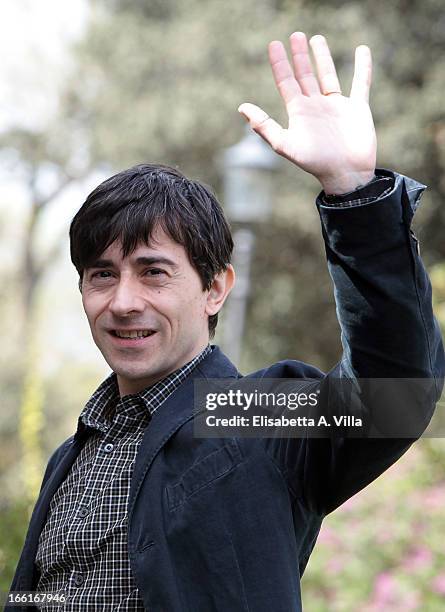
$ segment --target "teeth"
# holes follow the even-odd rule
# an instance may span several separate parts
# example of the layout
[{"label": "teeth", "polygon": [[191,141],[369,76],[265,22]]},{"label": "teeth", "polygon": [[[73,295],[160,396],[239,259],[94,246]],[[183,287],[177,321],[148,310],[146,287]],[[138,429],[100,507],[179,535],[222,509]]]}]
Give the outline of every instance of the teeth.
[{"label": "teeth", "polygon": [[125,338],[135,338],[146,337],[152,334],[153,332],[146,330],[123,331],[116,330],[115,331],[115,332],[118,337]]}]

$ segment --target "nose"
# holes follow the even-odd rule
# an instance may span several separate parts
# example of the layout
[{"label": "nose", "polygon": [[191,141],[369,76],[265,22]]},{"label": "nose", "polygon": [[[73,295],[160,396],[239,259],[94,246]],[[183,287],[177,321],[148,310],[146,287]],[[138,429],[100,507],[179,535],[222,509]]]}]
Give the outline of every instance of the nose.
[{"label": "nose", "polygon": [[122,317],[143,312],[145,305],[137,281],[131,278],[127,278],[121,277],[118,283],[115,285],[112,298],[109,304],[109,309],[114,316],[118,317]]}]

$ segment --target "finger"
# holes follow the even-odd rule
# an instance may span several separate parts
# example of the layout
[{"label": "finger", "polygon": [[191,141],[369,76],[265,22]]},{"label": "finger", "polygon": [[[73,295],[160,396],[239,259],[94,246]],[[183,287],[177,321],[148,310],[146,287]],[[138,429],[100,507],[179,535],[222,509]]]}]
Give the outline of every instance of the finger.
[{"label": "finger", "polygon": [[355,49],[355,63],[354,74],[351,88],[350,97],[363,100],[363,101],[368,102],[372,76],[372,58],[370,49],[365,45],[361,45]]},{"label": "finger", "polygon": [[318,82],[313,72],[311,61],[309,55],[309,50],[306,37],[303,32],[294,32],[290,37],[290,42],[295,75],[301,90],[304,95],[309,96],[313,94],[320,94],[320,90]]},{"label": "finger", "polygon": [[340,84],[337,75],[335,66],[325,37],[320,35],[316,35],[311,38],[310,43],[314,55],[321,92],[321,93],[326,94],[334,92],[341,92]]},{"label": "finger", "polygon": [[290,65],[286,51],[283,45],[280,41],[272,41],[269,45],[269,60],[276,85],[287,107],[295,98],[301,95],[301,91]]},{"label": "finger", "polygon": [[255,105],[250,103],[244,103],[239,106],[238,111],[249,121],[250,127],[264,139],[275,151],[279,151],[282,140],[283,128],[274,120],[267,115],[262,109]]}]

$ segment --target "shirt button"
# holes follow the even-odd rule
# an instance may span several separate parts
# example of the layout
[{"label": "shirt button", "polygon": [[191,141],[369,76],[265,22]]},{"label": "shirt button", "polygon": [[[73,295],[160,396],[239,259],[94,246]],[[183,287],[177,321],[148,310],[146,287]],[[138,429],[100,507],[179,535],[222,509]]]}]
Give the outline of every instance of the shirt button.
[{"label": "shirt button", "polygon": [[113,451],[114,447],[115,446],[111,443],[107,443],[103,448],[104,452],[105,452],[109,453]]},{"label": "shirt button", "polygon": [[82,518],[86,517],[89,513],[89,509],[86,507],[80,507],[78,511],[78,515],[81,519]]},{"label": "shirt button", "polygon": [[85,579],[85,578],[82,574],[78,573],[79,574],[75,574],[74,578],[74,582],[76,586],[78,586],[82,585]]}]

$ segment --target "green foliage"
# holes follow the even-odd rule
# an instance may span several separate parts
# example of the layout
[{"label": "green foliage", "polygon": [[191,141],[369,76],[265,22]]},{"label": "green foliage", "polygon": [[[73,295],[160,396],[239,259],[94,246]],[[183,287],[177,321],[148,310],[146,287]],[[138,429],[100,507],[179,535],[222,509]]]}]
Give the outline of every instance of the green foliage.
[{"label": "green foliage", "polygon": [[4,592],[9,590],[23,543],[25,538],[25,531],[30,518],[30,509],[28,500],[18,500],[7,505],[0,505],[0,523],[2,533],[0,543],[0,591]]},{"label": "green foliage", "polygon": [[[432,270],[436,314],[445,330],[445,243],[442,236],[445,212],[441,204],[445,195],[445,114],[443,105],[445,31],[442,0],[397,0],[384,4],[373,1],[284,0],[202,1],[196,0],[94,0],[90,30],[76,50],[78,69],[60,99],[60,116],[46,132],[30,133],[17,129],[2,141],[13,151],[21,151],[25,171],[50,163],[63,180],[92,166],[108,165],[111,172],[141,161],[157,161],[179,166],[181,170],[210,184],[221,194],[221,173],[215,161],[221,149],[239,140],[245,125],[236,110],[241,101],[256,102],[279,121],[286,122],[281,101],[275,90],[267,60],[267,43],[274,39],[285,40],[294,29],[327,35],[345,94],[352,77],[354,47],[364,42],[373,49],[374,75],[371,100],[379,141],[379,165],[399,170],[430,185],[415,221],[423,257]],[[426,440],[390,472],[327,519],[304,577],[303,597],[310,611],[442,610],[445,596],[444,556],[442,548],[444,493],[443,467],[445,459],[444,440]],[[273,223],[258,230],[243,370],[252,369],[285,357],[297,357],[328,370],[340,354],[339,332],[314,203],[317,187],[311,179],[284,162],[275,183]],[[0,507],[0,589],[7,590],[19,555],[29,517],[22,488],[17,488],[17,463],[21,453],[15,434],[23,364],[18,333],[13,330],[16,314],[10,296],[21,288],[13,284],[14,274],[4,272],[2,290],[3,318],[8,337],[3,349],[1,434],[0,457],[4,495],[16,500]],[[99,380],[91,373],[65,362],[45,385],[45,414],[53,429],[42,433],[45,456],[74,429],[80,408]]]},{"label": "green foliage", "polygon": [[[215,160],[221,149],[239,140],[244,125],[236,110],[241,101],[255,101],[280,121],[286,122],[281,100],[275,90],[267,58],[267,42],[277,38],[284,40],[296,28],[311,35],[322,31],[328,38],[344,90],[347,94],[352,76],[354,47],[364,42],[373,49],[374,77],[371,98],[379,139],[379,165],[397,169],[431,185],[415,223],[427,263],[445,259],[445,249],[440,230],[445,215],[439,203],[445,194],[445,123],[441,93],[444,85],[443,49],[445,40],[441,3],[437,0],[415,1],[399,0],[382,6],[372,0],[332,2],[249,0],[234,2],[175,0],[159,3],[116,1],[110,3],[97,0],[90,28],[78,50],[79,76],[72,93],[77,105],[86,109],[92,159],[118,169],[147,159],[179,166],[182,171],[208,182],[221,192],[221,175]],[[255,280],[248,315],[248,328],[243,367],[260,367],[279,357],[298,357],[329,369],[339,356],[338,327],[334,318],[330,283],[327,276],[316,216],[309,213],[318,185],[284,162],[275,185],[273,227],[261,230],[254,265]],[[283,267],[282,240],[286,242],[286,261],[291,262]]]},{"label": "green foliage", "polygon": [[43,425],[43,404],[42,383],[40,375],[36,366],[37,362],[35,360],[28,370],[24,382],[24,394],[21,407],[20,416],[20,438],[22,446],[23,455],[22,466],[22,478],[24,482],[24,489],[29,499],[35,499],[39,491],[43,466],[41,454],[41,432]]},{"label": "green foliage", "polygon": [[438,263],[430,270],[430,276],[433,289],[433,305],[435,314],[443,331],[445,330],[445,263]]},{"label": "green foliage", "polygon": [[[337,511],[325,519],[318,541],[302,580],[303,600],[311,612],[354,612],[359,609],[368,612],[422,610],[437,612],[443,609],[445,594],[445,555],[440,535],[445,531],[445,482],[442,470],[439,478],[431,479],[429,455],[425,439],[411,449],[403,459],[363,492],[350,499]],[[444,441],[439,440],[443,451]]]}]

